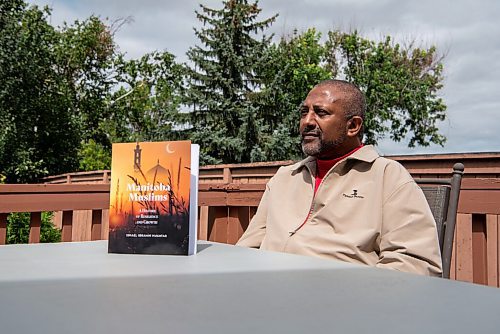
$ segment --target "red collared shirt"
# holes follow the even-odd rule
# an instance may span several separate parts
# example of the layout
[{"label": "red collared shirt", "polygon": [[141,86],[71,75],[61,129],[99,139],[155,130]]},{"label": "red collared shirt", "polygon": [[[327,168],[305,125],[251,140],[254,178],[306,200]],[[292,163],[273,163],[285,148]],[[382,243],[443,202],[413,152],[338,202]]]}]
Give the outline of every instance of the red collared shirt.
[{"label": "red collared shirt", "polygon": [[360,146],[354,149],[348,153],[338,158],[330,160],[324,160],[318,159],[316,160],[317,164],[317,172],[315,178],[315,187],[314,192],[316,193],[317,190],[319,185],[326,174],[336,163],[345,158],[349,156],[364,146],[363,145],[362,143]]}]

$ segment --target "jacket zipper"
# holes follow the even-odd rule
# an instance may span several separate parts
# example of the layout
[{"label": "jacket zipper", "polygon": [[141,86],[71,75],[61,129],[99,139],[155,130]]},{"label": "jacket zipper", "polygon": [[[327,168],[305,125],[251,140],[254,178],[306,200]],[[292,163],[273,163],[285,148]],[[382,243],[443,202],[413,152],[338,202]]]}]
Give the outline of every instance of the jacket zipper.
[{"label": "jacket zipper", "polygon": [[[289,234],[290,238],[292,236],[306,224],[313,210],[314,204],[314,200],[324,180],[327,176],[330,173],[327,173],[323,178],[318,186],[318,187],[314,193],[314,187],[313,190],[314,194],[311,202],[310,207],[308,214],[305,219],[304,222],[292,231],[289,232],[290,236]],[[335,166],[330,169],[333,170]],[[315,186],[314,184],[313,187]]]},{"label": "jacket zipper", "polygon": [[[342,161],[337,162],[324,176],[315,192],[313,187],[313,192],[314,192],[309,211],[307,216],[303,223],[296,228],[292,231],[289,232],[289,237],[290,237],[297,233],[297,231],[301,229],[307,222],[313,210],[314,202],[315,197],[323,183],[323,182],[327,177],[330,173],[332,173],[335,168],[344,160],[340,160]],[[311,171],[309,169],[310,174],[312,175]]]},{"label": "jacket zipper", "polygon": [[[303,223],[297,227],[297,228],[292,231],[289,232],[290,236],[290,237],[294,235],[297,231],[305,225],[309,218],[313,210],[314,197],[313,195],[313,199],[311,203],[310,209],[307,216],[306,217]],[[319,186],[318,187],[319,189]]]}]

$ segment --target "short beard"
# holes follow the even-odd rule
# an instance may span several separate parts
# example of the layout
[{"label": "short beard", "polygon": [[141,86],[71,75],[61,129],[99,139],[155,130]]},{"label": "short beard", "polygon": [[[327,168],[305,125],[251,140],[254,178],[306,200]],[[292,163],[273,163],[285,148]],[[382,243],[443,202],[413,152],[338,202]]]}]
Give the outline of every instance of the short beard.
[{"label": "short beard", "polygon": [[335,140],[331,141],[324,141],[321,133],[319,137],[319,141],[315,143],[306,143],[302,140],[301,144],[303,153],[308,156],[312,156],[317,158],[321,158],[325,153],[335,152],[339,146],[340,146],[346,141],[347,137],[347,131],[345,131],[340,137]]}]

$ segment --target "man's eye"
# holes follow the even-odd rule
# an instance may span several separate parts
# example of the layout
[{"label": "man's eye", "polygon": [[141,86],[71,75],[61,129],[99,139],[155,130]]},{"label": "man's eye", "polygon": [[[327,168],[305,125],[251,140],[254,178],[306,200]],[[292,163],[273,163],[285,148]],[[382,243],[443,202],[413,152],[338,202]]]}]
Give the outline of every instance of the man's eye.
[{"label": "man's eye", "polygon": [[306,108],[301,108],[300,111],[301,116],[303,116],[307,115],[308,111],[308,109]]}]

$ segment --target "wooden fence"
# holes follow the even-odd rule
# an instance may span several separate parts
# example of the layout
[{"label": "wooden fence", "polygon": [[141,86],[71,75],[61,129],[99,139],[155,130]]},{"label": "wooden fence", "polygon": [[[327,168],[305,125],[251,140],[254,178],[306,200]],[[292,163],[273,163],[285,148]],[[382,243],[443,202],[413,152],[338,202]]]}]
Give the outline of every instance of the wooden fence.
[{"label": "wooden fence", "polygon": [[[465,172],[461,190],[451,272],[451,278],[459,280],[499,287],[500,251],[500,153],[474,153],[464,154],[397,156],[389,157],[402,163],[415,178],[450,177],[453,164],[461,161],[465,166]],[[40,211],[56,211],[55,224],[62,229],[63,241],[78,241],[107,239],[108,227],[109,187],[110,171],[96,171],[92,172],[66,174],[45,179],[48,184],[38,185],[0,185],[0,243],[5,242],[6,219],[9,212],[32,212],[32,223],[30,237],[30,242],[39,242]],[[257,207],[267,182],[275,173],[279,167],[293,163],[292,161],[239,164],[205,166],[200,168],[199,203],[199,226],[198,231],[200,239],[234,244],[246,228]]]}]

